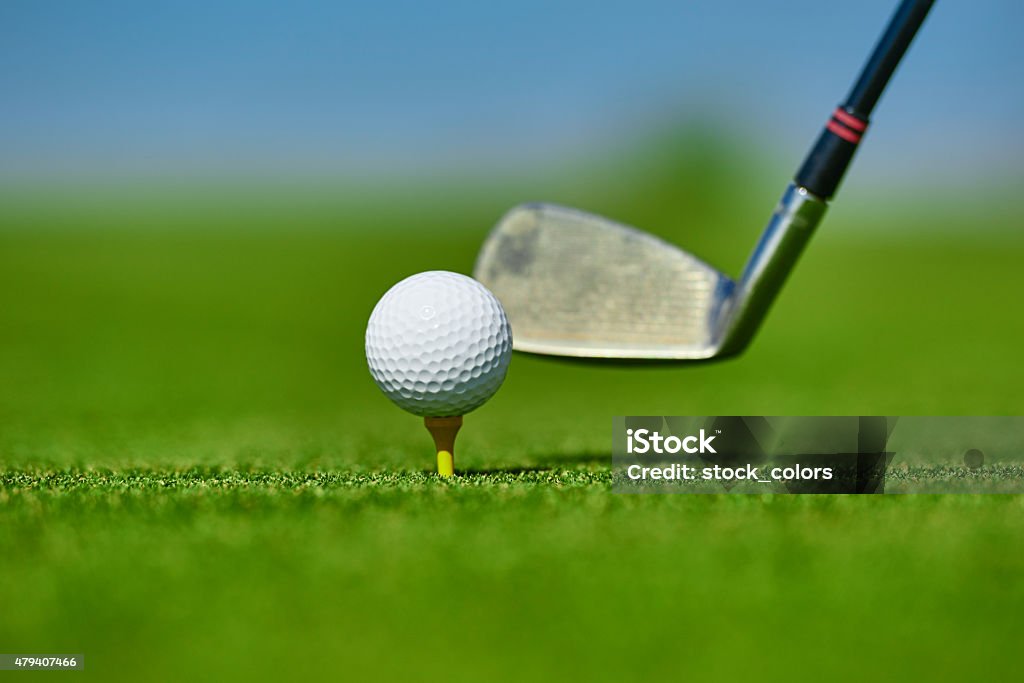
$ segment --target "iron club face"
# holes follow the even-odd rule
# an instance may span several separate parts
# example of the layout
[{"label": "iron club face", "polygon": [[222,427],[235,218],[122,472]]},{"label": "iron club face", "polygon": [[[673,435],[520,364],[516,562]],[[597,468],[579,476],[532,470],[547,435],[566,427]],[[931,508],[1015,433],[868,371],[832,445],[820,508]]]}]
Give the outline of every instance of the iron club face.
[{"label": "iron club face", "polygon": [[489,235],[478,257],[473,274],[501,300],[514,332],[514,349],[527,352],[581,358],[684,361],[730,356],[742,350],[749,342],[825,210],[825,203],[795,185],[788,188],[738,281],[732,279],[695,256],[649,234],[595,215],[550,204],[525,204],[510,210]]}]

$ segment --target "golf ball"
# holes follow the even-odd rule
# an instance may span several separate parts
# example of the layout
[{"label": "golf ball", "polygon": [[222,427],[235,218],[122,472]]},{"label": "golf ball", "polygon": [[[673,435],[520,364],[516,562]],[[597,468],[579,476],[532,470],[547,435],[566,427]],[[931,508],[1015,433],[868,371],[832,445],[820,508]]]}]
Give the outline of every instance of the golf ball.
[{"label": "golf ball", "polygon": [[470,277],[446,271],[430,271],[414,275],[394,285],[378,302],[369,319],[365,342],[368,365],[376,384],[398,406],[419,416],[444,417],[463,415],[479,407],[494,395],[503,382],[511,358],[512,338],[510,326],[500,303],[488,289]]}]

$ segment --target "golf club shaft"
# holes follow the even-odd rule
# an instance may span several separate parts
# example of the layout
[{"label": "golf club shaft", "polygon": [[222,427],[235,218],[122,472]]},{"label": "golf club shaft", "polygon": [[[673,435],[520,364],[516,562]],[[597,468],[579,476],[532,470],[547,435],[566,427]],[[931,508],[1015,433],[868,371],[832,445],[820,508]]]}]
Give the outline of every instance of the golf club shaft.
[{"label": "golf club shaft", "polygon": [[866,129],[869,115],[925,17],[934,0],[904,0],[898,8],[846,100],[835,112],[791,184],[787,188],[736,286],[735,306],[723,319],[722,328],[726,329],[719,355],[725,356],[737,354],[748,345],[821,219]]},{"label": "golf club shaft", "polygon": [[833,196],[868,126],[870,114],[897,66],[928,13],[935,0],[903,0],[896,11],[844,103],[837,108],[795,177],[795,183],[820,199],[827,200]]}]

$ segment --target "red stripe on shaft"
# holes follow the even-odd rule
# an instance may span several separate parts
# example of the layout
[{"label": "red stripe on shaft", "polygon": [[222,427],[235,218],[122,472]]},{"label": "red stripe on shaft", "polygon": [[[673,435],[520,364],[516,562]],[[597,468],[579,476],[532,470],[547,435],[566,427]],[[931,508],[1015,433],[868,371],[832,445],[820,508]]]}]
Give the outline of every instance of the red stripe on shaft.
[{"label": "red stripe on shaft", "polygon": [[834,134],[847,141],[856,144],[861,140],[861,135],[840,125],[837,121],[830,120],[827,125],[827,129]]},{"label": "red stripe on shaft", "polygon": [[859,119],[849,114],[840,108],[838,108],[833,112],[833,117],[850,128],[854,130],[862,133],[866,130],[867,124]]}]

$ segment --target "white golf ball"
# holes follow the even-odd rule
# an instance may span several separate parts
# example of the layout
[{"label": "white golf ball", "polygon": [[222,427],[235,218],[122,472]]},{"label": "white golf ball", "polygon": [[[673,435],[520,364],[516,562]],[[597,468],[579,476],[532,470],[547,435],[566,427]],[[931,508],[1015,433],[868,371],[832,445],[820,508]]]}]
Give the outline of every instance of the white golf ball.
[{"label": "white golf ball", "polygon": [[479,407],[494,395],[504,380],[511,359],[512,333],[506,316],[496,297],[483,285],[470,277],[446,271],[429,271],[414,275],[393,286],[379,301],[371,314],[366,331],[366,354],[370,371],[379,388],[401,408],[419,416],[446,417],[463,415]]}]

